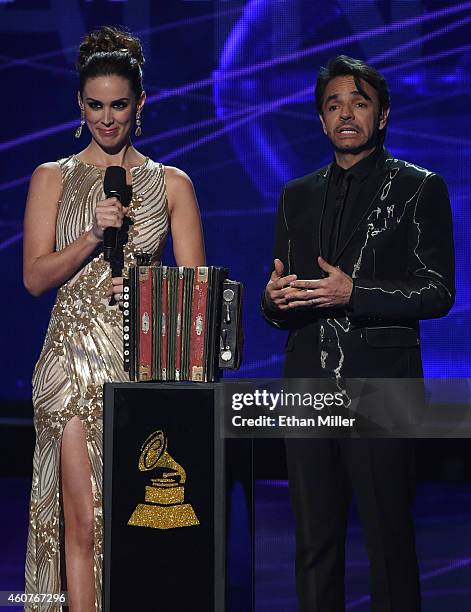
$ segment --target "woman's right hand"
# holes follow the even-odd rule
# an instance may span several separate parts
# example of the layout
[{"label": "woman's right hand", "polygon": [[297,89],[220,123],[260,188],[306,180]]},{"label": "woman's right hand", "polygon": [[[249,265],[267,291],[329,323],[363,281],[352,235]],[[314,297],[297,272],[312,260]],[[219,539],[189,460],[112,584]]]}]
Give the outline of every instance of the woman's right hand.
[{"label": "woman's right hand", "polygon": [[118,229],[122,226],[124,216],[128,213],[128,208],[123,206],[116,197],[111,197],[98,202],[96,206],[93,226],[91,231],[97,240],[102,241],[103,239],[103,232],[108,227],[114,227]]}]

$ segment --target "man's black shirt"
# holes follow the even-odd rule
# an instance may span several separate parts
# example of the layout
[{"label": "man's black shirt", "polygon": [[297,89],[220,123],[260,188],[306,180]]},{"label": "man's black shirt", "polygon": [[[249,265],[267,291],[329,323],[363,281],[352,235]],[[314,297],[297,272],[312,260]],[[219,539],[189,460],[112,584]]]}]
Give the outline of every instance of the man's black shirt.
[{"label": "man's black shirt", "polygon": [[352,229],[352,219],[354,215],[356,201],[361,191],[370,177],[378,159],[382,153],[382,147],[377,147],[374,151],[347,170],[343,169],[334,161],[332,168],[326,199],[326,203],[322,226],[322,235],[323,255],[329,264],[334,264],[335,256],[348,237],[349,233]]}]

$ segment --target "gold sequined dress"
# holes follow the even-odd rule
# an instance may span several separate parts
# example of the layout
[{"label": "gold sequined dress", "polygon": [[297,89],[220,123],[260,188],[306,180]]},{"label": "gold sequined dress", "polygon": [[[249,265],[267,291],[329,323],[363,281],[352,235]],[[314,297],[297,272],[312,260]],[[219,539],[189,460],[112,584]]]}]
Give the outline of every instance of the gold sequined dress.
[{"label": "gold sequined dress", "polygon": [[[94,570],[97,611],[101,611],[102,523],[102,386],[107,381],[129,381],[122,364],[122,315],[117,306],[109,306],[106,291],[111,285],[110,265],[104,260],[101,247],[84,264],[77,274],[59,288],[43,347],[33,375],[34,420],[36,432],[26,563],[26,593],[61,593],[61,560],[63,543],[59,478],[62,433],[67,422],[76,414],[84,425],[90,462],[94,507]],[[125,268],[133,263],[136,250],[151,253],[153,262],[159,260],[169,229],[168,211],[163,166],[147,158],[143,164],[131,170],[133,193],[128,215],[133,222],[128,231],[128,240],[124,247]],[[63,249],[92,227],[96,203],[104,198],[103,187],[104,169],[84,163],[74,155],[59,161],[62,174],[62,193],[59,205],[56,228],[56,251]],[[60,604],[39,607],[31,605],[24,608],[29,611],[54,612],[63,610]]]}]

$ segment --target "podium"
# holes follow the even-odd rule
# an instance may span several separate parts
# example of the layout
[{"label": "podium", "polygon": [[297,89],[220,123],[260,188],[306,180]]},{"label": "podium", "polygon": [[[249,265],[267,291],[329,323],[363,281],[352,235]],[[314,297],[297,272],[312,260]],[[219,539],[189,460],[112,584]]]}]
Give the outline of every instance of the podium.
[{"label": "podium", "polygon": [[133,609],[160,612],[188,612],[196,610],[211,612],[251,611],[253,607],[253,527],[243,537],[249,538],[247,558],[242,560],[252,583],[232,597],[227,569],[229,552],[227,515],[230,511],[230,488],[234,472],[246,491],[249,525],[252,524],[252,507],[251,440],[223,440],[222,388],[219,383],[109,383],[104,386],[104,452],[103,515],[104,519],[103,612],[129,611]]}]

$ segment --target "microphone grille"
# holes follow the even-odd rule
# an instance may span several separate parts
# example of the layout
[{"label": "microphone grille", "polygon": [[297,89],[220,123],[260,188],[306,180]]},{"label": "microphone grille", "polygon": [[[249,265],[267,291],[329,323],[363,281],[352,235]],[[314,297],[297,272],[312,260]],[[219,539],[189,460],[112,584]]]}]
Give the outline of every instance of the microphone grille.
[{"label": "microphone grille", "polygon": [[105,172],[104,181],[104,190],[105,194],[115,191],[120,194],[124,193],[126,186],[126,173],[125,169],[119,166],[108,166]]}]

